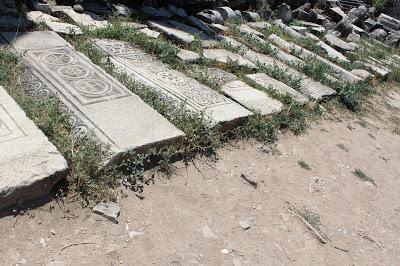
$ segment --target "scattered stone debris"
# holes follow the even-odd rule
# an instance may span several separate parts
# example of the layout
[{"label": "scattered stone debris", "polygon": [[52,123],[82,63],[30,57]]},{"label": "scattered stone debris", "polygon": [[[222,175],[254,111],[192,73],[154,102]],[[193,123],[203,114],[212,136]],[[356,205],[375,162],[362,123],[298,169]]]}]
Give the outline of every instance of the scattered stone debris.
[{"label": "scattered stone debris", "polygon": [[120,207],[117,205],[113,203],[100,203],[97,205],[92,209],[94,213],[101,215],[105,217],[111,221],[115,223],[118,223],[117,217],[118,218],[120,214]]},{"label": "scattered stone debris", "polygon": [[250,228],[251,226],[255,224],[256,218],[254,217],[249,217],[251,218],[247,218],[242,220],[241,219],[239,223],[241,227],[245,230],[251,229]]}]

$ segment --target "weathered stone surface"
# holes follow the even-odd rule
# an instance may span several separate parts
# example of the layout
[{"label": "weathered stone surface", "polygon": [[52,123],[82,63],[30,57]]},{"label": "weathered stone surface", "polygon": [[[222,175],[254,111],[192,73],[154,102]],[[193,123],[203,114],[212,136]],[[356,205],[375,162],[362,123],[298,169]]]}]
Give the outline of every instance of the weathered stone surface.
[{"label": "weathered stone surface", "polygon": [[251,22],[256,22],[261,20],[261,18],[258,13],[248,11],[245,11],[241,12],[242,16],[246,21]]},{"label": "weathered stone surface", "polygon": [[147,28],[143,28],[139,30],[141,32],[147,36],[151,38],[155,38],[154,39],[158,38],[161,34],[162,33],[149,29],[146,27]]},{"label": "weathered stone surface", "polygon": [[213,23],[223,24],[224,20],[220,13],[218,11],[214,10],[206,9],[208,10],[204,10],[198,13],[196,16],[203,21],[210,24]]},{"label": "weathered stone surface", "polygon": [[117,16],[128,17],[132,16],[134,14],[134,10],[122,4],[117,4],[112,6],[115,8],[115,13]]},{"label": "weathered stone surface", "polygon": [[363,69],[354,69],[350,71],[352,72],[350,73],[352,73],[364,79],[373,78],[374,78],[374,75],[373,75],[369,72]]},{"label": "weathered stone surface", "polygon": [[345,18],[342,19],[342,20],[338,22],[336,26],[336,30],[337,30],[341,33],[342,37],[346,37],[353,32],[353,24],[352,24]]},{"label": "weathered stone surface", "polygon": [[212,37],[206,34],[198,29],[183,23],[179,22],[175,20],[169,20],[168,23],[172,25],[176,28],[185,32],[191,34],[195,36],[200,36],[198,37],[202,40],[214,40]]},{"label": "weathered stone surface", "polygon": [[346,39],[347,42],[353,42],[357,43],[359,42],[361,38],[359,34],[356,33],[352,33],[348,35]]},{"label": "weathered stone surface", "polygon": [[195,72],[201,76],[209,78],[213,82],[214,82],[219,85],[223,85],[229,82],[233,81],[238,80],[238,77],[231,73],[225,71],[218,68],[205,68],[205,70],[202,68],[195,68]]},{"label": "weathered stone surface", "polygon": [[353,63],[360,65],[364,68],[371,71],[372,72],[377,76],[383,79],[386,79],[388,75],[388,74],[392,71],[387,68],[383,66],[377,64],[371,61],[363,62],[357,61]]},{"label": "weathered stone surface", "polygon": [[330,46],[325,43],[321,41],[320,41],[315,44],[325,51],[329,58],[335,59],[346,62],[350,62],[345,56]]},{"label": "weathered stone surface", "polygon": [[168,38],[169,38],[178,43],[183,44],[189,44],[194,41],[194,36],[186,32],[174,28],[170,25],[164,22],[158,21],[148,21],[147,23],[149,27],[158,31],[162,33]]},{"label": "weathered stone surface", "polygon": [[179,8],[173,5],[169,4],[168,6],[168,10],[174,15],[181,18],[186,18],[187,16],[187,14],[185,10],[181,8]]},{"label": "weathered stone surface", "polygon": [[117,205],[113,203],[99,203],[92,209],[94,213],[104,216],[106,218],[115,223],[118,223],[118,218],[120,214],[120,207]]},{"label": "weathered stone surface", "polygon": [[299,79],[300,83],[300,88],[301,92],[307,95],[313,99],[319,100],[323,98],[331,96],[336,94],[336,91],[331,88],[309,78],[303,74],[289,66],[283,63],[278,61],[275,59],[263,54],[261,54],[251,50],[247,50],[243,56],[248,59],[254,63],[263,65],[269,67],[278,68],[288,74],[292,76],[293,79]]},{"label": "weathered stone surface", "polygon": [[284,95],[288,94],[294,98],[294,100],[301,104],[305,104],[309,101],[307,97],[290,87],[285,84],[270,77],[263,73],[258,73],[256,74],[252,74],[246,75],[246,77],[257,83],[259,85],[267,89],[271,89],[275,91],[275,92],[279,94]]},{"label": "weathered stone surface", "polygon": [[57,149],[28,117],[12,98],[8,95],[4,88],[0,86],[0,192],[0,211],[18,203],[23,203],[46,195],[54,185],[66,176],[68,166],[66,161],[60,154]]},{"label": "weathered stone surface", "polygon": [[211,35],[215,35],[215,32],[205,23],[199,19],[193,16],[189,16],[187,19],[188,23],[204,32],[205,33]]},{"label": "weathered stone surface", "polygon": [[290,6],[285,3],[282,3],[277,7],[276,14],[278,18],[282,20],[283,23],[288,23],[292,21],[293,20],[293,16],[292,11]]},{"label": "weathered stone surface", "polygon": [[345,52],[347,51],[351,51],[355,50],[355,47],[352,45],[330,33],[329,33],[325,35],[325,39],[329,44],[338,49]]},{"label": "weathered stone surface", "polygon": [[227,83],[222,86],[222,91],[231,98],[238,102],[242,105],[251,110],[259,112],[263,115],[266,115],[281,111],[283,104],[276,100],[270,97],[263,92],[253,88],[245,83],[239,80]]},{"label": "weathered stone surface", "polygon": [[175,140],[184,134],[175,127],[138,97],[99,67],[95,65],[84,55],[75,51],[66,41],[53,32],[37,32],[23,33],[15,39],[15,33],[1,33],[2,37],[10,43],[17,51],[22,53],[27,62],[27,66],[21,78],[21,82],[29,94],[37,97],[41,96],[52,95],[59,98],[63,109],[70,118],[74,134],[80,135],[90,132],[100,141],[108,145],[111,153],[109,164],[118,159],[126,152],[132,150],[142,151],[152,147],[158,147]]},{"label": "weathered stone surface", "polygon": [[222,15],[222,16],[224,20],[232,20],[237,18],[237,17],[236,13],[229,7],[225,6],[223,7],[219,7],[215,9]]},{"label": "weathered stone surface", "polygon": [[310,39],[317,42],[321,40],[315,35],[309,32],[306,32],[305,36]]},{"label": "weathered stone surface", "polygon": [[213,60],[215,60],[222,63],[227,63],[230,61],[234,61],[238,63],[239,65],[249,67],[254,69],[258,69],[258,67],[254,64],[249,61],[238,54],[236,54],[224,49],[205,49],[203,52],[203,56],[208,59]]},{"label": "weathered stone surface", "polygon": [[304,36],[306,35],[307,29],[306,27],[298,26],[290,26],[290,28],[291,28],[299,33]]},{"label": "weathered stone surface", "polygon": [[242,24],[238,27],[239,31],[243,34],[254,35],[261,37],[265,36],[260,32],[254,29],[247,25],[243,24]]},{"label": "weathered stone surface", "polygon": [[44,13],[40,11],[31,11],[27,13],[26,16],[27,19],[32,21],[35,23],[45,22],[48,21],[58,22],[61,21],[57,18],[50,15]]},{"label": "weathered stone surface", "polygon": [[381,40],[384,40],[385,38],[388,34],[385,30],[381,29],[377,28],[379,29],[376,29],[370,33],[370,36],[373,38]]},{"label": "weathered stone surface", "polygon": [[142,29],[147,28],[147,25],[135,22],[121,22],[121,26],[126,27],[130,27],[136,29]]},{"label": "weathered stone surface", "polygon": [[181,73],[170,68],[142,50],[127,43],[119,41],[106,40],[94,39],[96,45],[111,56],[111,61],[119,71],[122,71],[137,81],[149,86],[157,91],[174,100],[179,104],[183,103],[187,109],[197,112],[203,112],[216,124],[220,123],[224,125],[229,126],[233,124],[242,118],[246,117],[252,113],[211,89],[188,77]]},{"label": "weathered stone surface", "polygon": [[282,28],[290,37],[297,38],[301,38],[302,36],[302,35],[288,26],[283,23],[282,20],[278,19],[280,20],[276,20],[273,22],[274,24],[275,25]]},{"label": "weathered stone surface", "polygon": [[268,23],[264,21],[260,22],[249,22],[246,24],[255,29],[267,29],[271,27],[272,26]]},{"label": "weathered stone surface", "polygon": [[339,79],[346,82],[355,83],[361,80],[361,78],[355,75],[343,68],[329,61],[322,57],[315,54],[310,51],[295,44],[292,44],[287,42],[276,35],[272,33],[268,38],[270,41],[290,53],[296,53],[301,58],[305,60],[310,60],[310,58],[314,58],[319,61],[323,63],[328,65],[333,71],[332,75]]},{"label": "weathered stone surface", "polygon": [[190,51],[191,50],[181,49],[180,48],[180,52],[177,55],[177,57],[186,62],[191,63],[198,61],[200,59],[200,55],[198,53]]},{"label": "weathered stone surface", "polygon": [[53,31],[59,33],[71,35],[78,35],[83,34],[82,30],[78,26],[66,23],[56,22],[52,22],[48,21],[44,23]]},{"label": "weathered stone surface", "polygon": [[347,16],[345,12],[339,7],[333,7],[329,9],[328,10],[328,14],[331,19],[335,22],[338,22],[344,18],[347,19]]},{"label": "weathered stone surface", "polygon": [[79,25],[95,29],[99,28],[103,28],[107,27],[108,23],[108,22],[97,15],[92,13],[87,12],[80,14],[71,9],[62,9],[60,12],[66,15],[76,23]]},{"label": "weathered stone surface", "polygon": [[218,34],[224,32],[228,31],[229,29],[229,28],[225,26],[220,24],[215,24],[213,23],[208,26],[212,29],[212,30]]}]

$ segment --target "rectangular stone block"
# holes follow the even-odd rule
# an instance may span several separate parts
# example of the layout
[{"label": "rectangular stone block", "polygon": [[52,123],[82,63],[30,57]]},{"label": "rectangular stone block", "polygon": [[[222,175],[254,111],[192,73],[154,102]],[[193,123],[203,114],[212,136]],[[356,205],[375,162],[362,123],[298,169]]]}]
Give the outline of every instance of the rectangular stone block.
[{"label": "rectangular stone block", "polygon": [[110,161],[117,160],[125,153],[131,150],[143,151],[150,147],[159,147],[175,140],[184,134],[138,97],[99,67],[92,63],[87,57],[73,49],[68,43],[54,32],[31,32],[19,36],[14,39],[16,33],[4,33],[0,34],[18,51],[22,53],[28,65],[21,77],[22,83],[30,94],[37,97],[44,97],[52,94],[60,99],[63,110],[69,115],[75,134],[92,133],[99,140],[109,146],[111,153]]},{"label": "rectangular stone block", "polygon": [[250,111],[239,105],[208,87],[187,76],[180,72],[174,70],[139,48],[125,42],[101,39],[96,39],[92,41],[102,50],[111,56],[111,61],[118,70],[128,75],[135,80],[144,84],[150,87],[181,104],[183,103],[187,109],[197,112],[203,112],[216,124],[221,124],[226,128],[233,125],[237,122],[250,115]]},{"label": "rectangular stone block", "polygon": [[292,96],[295,101],[301,104],[305,104],[305,103],[309,102],[308,98],[299,92],[290,87],[283,83],[274,79],[263,73],[259,73],[255,74],[249,74],[245,76],[259,85],[265,88],[274,90],[277,93],[283,95],[290,94],[288,95]]},{"label": "rectangular stone block", "polygon": [[93,13],[87,12],[81,14],[76,12],[72,9],[65,8],[67,9],[62,9],[58,12],[60,12],[66,15],[76,23],[79,25],[95,29],[99,28],[103,28],[107,27],[108,23],[108,21]]},{"label": "rectangular stone block", "polygon": [[283,104],[277,100],[270,97],[265,93],[259,90],[255,89],[243,82],[239,80],[233,81],[227,83],[222,86],[222,91],[227,95],[233,99],[247,108],[261,113],[263,115],[268,115],[277,112],[281,111]]},{"label": "rectangular stone block", "polygon": [[193,42],[194,41],[194,37],[193,35],[178,29],[175,29],[170,25],[164,22],[158,21],[148,21],[147,23],[149,27],[156,30],[161,32],[162,33],[168,38],[180,44],[189,44]]},{"label": "rectangular stone block", "polygon": [[272,33],[268,38],[268,40],[286,51],[290,53],[294,53],[304,60],[309,60],[314,58],[320,62],[328,65],[333,71],[332,75],[341,80],[347,82],[351,83],[355,83],[361,81],[362,79],[343,68],[308,50],[295,44],[287,42],[276,35]]},{"label": "rectangular stone block", "polygon": [[235,62],[241,66],[250,67],[248,68],[257,69],[259,68],[254,64],[240,55],[229,51],[224,49],[204,49],[203,52],[203,56],[208,59],[212,60],[216,60],[218,62],[226,64],[230,61]]},{"label": "rectangular stone block", "polygon": [[32,121],[28,118],[24,112],[17,104],[7,93],[4,88],[0,86],[0,211],[15,204],[33,200],[46,195],[56,183],[66,176],[68,168],[67,162],[59,152],[55,146],[49,142],[47,138]]}]

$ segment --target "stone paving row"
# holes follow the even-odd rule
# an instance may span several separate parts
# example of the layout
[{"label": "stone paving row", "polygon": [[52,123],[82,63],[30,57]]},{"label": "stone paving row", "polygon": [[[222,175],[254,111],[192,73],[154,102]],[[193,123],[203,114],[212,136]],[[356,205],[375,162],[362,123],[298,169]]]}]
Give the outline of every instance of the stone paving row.
[{"label": "stone paving row", "polygon": [[111,56],[111,61],[118,70],[128,75],[135,80],[140,82],[156,90],[180,104],[184,104],[189,109],[198,113],[203,112],[216,124],[222,124],[224,129],[233,126],[243,118],[252,115],[250,111],[210,88],[202,84],[178,71],[172,69],[155,58],[137,47],[125,42],[112,40],[97,39],[93,41],[98,47]]},{"label": "stone paving row", "polygon": [[7,93],[4,88],[0,86],[0,178],[0,211],[12,205],[24,202],[46,195],[56,183],[66,176],[68,167],[67,163],[54,145],[49,142],[47,138],[31,120],[27,118],[25,113]]},{"label": "stone paving row", "polygon": [[71,118],[75,134],[91,132],[98,139],[109,146],[111,153],[109,162],[117,161],[125,153],[131,150],[141,150],[149,147],[165,145],[183,136],[184,134],[138,97],[99,67],[92,63],[88,58],[74,50],[63,38],[52,32],[38,32],[23,33],[15,39],[15,33],[1,33],[2,37],[11,44],[14,49],[24,54],[24,58],[27,62],[27,66],[21,80],[27,91],[33,96],[48,95],[54,95],[60,99],[65,110]]}]

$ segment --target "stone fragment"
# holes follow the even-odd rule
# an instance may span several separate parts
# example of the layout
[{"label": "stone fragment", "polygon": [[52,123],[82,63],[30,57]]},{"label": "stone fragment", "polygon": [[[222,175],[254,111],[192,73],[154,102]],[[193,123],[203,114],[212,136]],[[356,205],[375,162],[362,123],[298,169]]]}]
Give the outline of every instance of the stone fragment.
[{"label": "stone fragment", "polygon": [[203,56],[208,59],[217,61],[225,64],[231,61],[235,62],[241,66],[250,67],[248,68],[257,69],[259,68],[256,65],[252,63],[248,60],[239,55],[224,49],[205,49],[203,52]]},{"label": "stone fragment", "polygon": [[345,12],[339,7],[333,7],[328,10],[328,14],[329,16],[332,20],[333,21],[337,23],[343,19],[347,19],[348,18]]},{"label": "stone fragment", "polygon": [[237,18],[237,15],[230,7],[224,6],[223,7],[219,7],[215,9],[222,15],[222,16],[224,20],[233,20]]},{"label": "stone fragment", "polygon": [[156,39],[161,35],[161,33],[153,30],[149,29],[146,27],[147,28],[143,28],[139,30],[142,33],[151,38]]},{"label": "stone fragment", "polygon": [[92,209],[94,213],[101,215],[113,222],[116,223],[118,223],[118,218],[120,214],[120,207],[117,205],[113,203],[99,203]]},{"label": "stone fragment", "polygon": [[204,69],[196,69],[196,72],[205,77],[209,78],[214,82],[221,86],[232,81],[238,80],[238,77],[231,73],[225,71],[218,68],[206,68],[204,73]]},{"label": "stone fragment", "polygon": [[146,85],[165,96],[174,101],[179,105],[184,104],[185,108],[198,113],[203,112],[215,124],[222,124],[223,130],[233,125],[251,114],[251,112],[208,87],[201,84],[195,80],[186,76],[180,72],[174,70],[156,59],[139,48],[125,42],[119,41],[95,39],[93,40],[96,45],[110,56],[111,63],[115,66],[117,70],[123,72],[136,81]]},{"label": "stone fragment", "polygon": [[135,29],[142,29],[147,28],[147,25],[135,22],[121,22],[121,26],[126,27],[132,28]]},{"label": "stone fragment", "polygon": [[293,16],[292,11],[290,6],[285,3],[282,3],[277,7],[276,14],[278,18],[282,20],[282,22],[287,24],[293,20]]},{"label": "stone fragment", "polygon": [[66,23],[56,22],[52,22],[48,21],[44,23],[53,31],[59,33],[70,35],[79,35],[83,34],[82,30],[78,26]]},{"label": "stone fragment", "polygon": [[305,60],[310,60],[310,58],[314,58],[319,61],[329,66],[332,70],[332,75],[346,82],[355,83],[362,79],[351,73],[345,69],[329,61],[324,58],[313,53],[306,49],[294,44],[289,43],[272,33],[268,38],[268,40],[290,53],[296,53],[301,58]]},{"label": "stone fragment", "polygon": [[355,49],[356,48],[352,45],[330,33],[329,33],[325,35],[325,40],[331,45],[341,51],[347,52],[348,51],[354,51]]},{"label": "stone fragment", "polygon": [[117,4],[113,6],[115,9],[115,14],[119,16],[125,17],[129,17],[133,15],[134,13],[133,9],[130,8],[122,4]]},{"label": "stone fragment", "polygon": [[291,28],[299,33],[304,36],[306,35],[307,29],[306,27],[298,26],[290,26],[290,28]]},{"label": "stone fragment", "polygon": [[247,21],[250,22],[256,22],[261,20],[261,19],[260,15],[254,12],[246,11],[242,11],[241,13],[243,18]]},{"label": "stone fragment", "polygon": [[311,9],[309,13],[308,21],[316,23],[318,22],[318,18],[319,14],[313,9]]},{"label": "stone fragment", "polygon": [[369,79],[373,79],[374,77],[374,75],[373,75],[369,72],[363,69],[354,69],[350,71],[352,72],[350,73],[352,73],[364,79],[364,80]]},{"label": "stone fragment", "polygon": [[210,41],[214,40],[212,37],[206,34],[198,29],[183,23],[179,22],[175,20],[169,20],[168,23],[172,25],[177,29],[181,30],[187,33],[191,34],[195,36],[198,36],[201,40],[205,40]]},{"label": "stone fragment", "polygon": [[188,23],[204,32],[206,34],[213,35],[211,36],[215,35],[215,32],[205,23],[199,19],[193,16],[189,16],[187,19]]},{"label": "stone fragment", "polygon": [[319,35],[323,34],[326,30],[324,27],[311,27],[310,30],[312,33]]},{"label": "stone fragment", "polygon": [[186,18],[187,16],[187,14],[185,10],[181,8],[179,8],[171,4],[168,4],[168,10],[174,15],[180,18]]},{"label": "stone fragment", "polygon": [[335,59],[346,62],[350,62],[345,56],[330,46],[325,43],[321,41],[320,41],[315,44],[325,51],[329,58]]},{"label": "stone fragment", "polygon": [[344,38],[345,37],[346,37],[353,32],[353,25],[345,18],[344,18],[336,24],[336,30],[338,30]]},{"label": "stone fragment", "polygon": [[149,28],[154,29],[162,33],[168,38],[180,44],[189,44],[193,42],[194,40],[194,36],[186,32],[174,28],[165,22],[157,21],[148,21],[147,23],[149,27]]},{"label": "stone fragment", "polygon": [[242,105],[251,110],[259,112],[263,115],[268,115],[276,112],[280,112],[283,106],[283,104],[276,100],[270,97],[265,93],[253,88],[240,80],[236,80],[225,84],[222,87],[222,91],[231,98]]},{"label": "stone fragment", "polygon": [[305,36],[310,39],[314,41],[319,42],[320,40],[317,36],[309,32],[306,32]]},{"label": "stone fragment", "polygon": [[108,21],[103,19],[97,15],[93,13],[87,12],[82,13],[82,14],[78,13],[71,9],[62,9],[60,12],[64,14],[74,21],[76,23],[81,26],[88,27],[94,29],[103,28],[107,27],[108,23]]},{"label": "stone fragment", "polygon": [[354,63],[358,65],[361,65],[362,67],[367,69],[374,73],[377,76],[382,79],[386,79],[388,75],[388,74],[392,71],[387,68],[370,61],[365,62],[355,61]]},{"label": "stone fragment", "polygon": [[223,24],[224,20],[220,13],[218,11],[214,10],[206,9],[208,10],[204,10],[198,13],[197,14],[196,16],[203,21],[210,24],[212,23]]},{"label": "stone fragment", "polygon": [[264,21],[260,21],[262,22],[249,22],[246,24],[255,29],[261,29],[259,30],[265,29],[265,30],[271,27],[272,26],[268,23]]},{"label": "stone fragment", "polygon": [[208,26],[212,29],[212,30],[218,34],[221,33],[225,32],[229,30],[229,28],[225,26],[220,24],[215,24],[213,23]]},{"label": "stone fragment", "polygon": [[355,33],[352,33],[348,35],[346,39],[347,42],[353,42],[358,43],[360,41],[361,37],[359,34]]},{"label": "stone fragment", "polygon": [[99,67],[94,64],[84,55],[74,50],[72,46],[54,32],[43,32],[37,31],[19,35],[15,39],[15,33],[1,33],[2,37],[7,41],[19,52],[24,55],[26,66],[21,76],[21,82],[25,90],[34,97],[45,97],[53,96],[58,98],[62,109],[71,120],[72,134],[77,135],[92,134],[94,138],[108,146],[110,153],[105,163],[118,162],[124,154],[130,151],[145,151],[152,147],[160,147],[172,142],[183,136],[182,132],[175,127],[138,97]]},{"label": "stone fragment", "polygon": [[245,24],[241,24],[238,28],[241,33],[244,34],[251,35],[255,35],[259,37],[263,37],[264,36],[263,33],[260,32],[256,30]]},{"label": "stone fragment", "polygon": [[398,20],[383,13],[381,13],[377,20],[378,22],[379,23],[389,28],[398,31],[396,30],[400,30],[400,20]]},{"label": "stone fragment", "polygon": [[31,120],[27,117],[25,113],[7,93],[4,88],[0,86],[0,192],[0,210],[2,210],[16,204],[23,203],[45,196],[55,184],[66,176],[68,168],[67,162],[58,151],[55,147]]},{"label": "stone fragment", "polygon": [[141,10],[143,11],[146,16],[151,18],[153,19],[160,20],[167,19],[171,17],[171,14],[169,13],[167,13],[163,10],[162,10],[149,6],[145,5],[147,6],[143,6]]},{"label": "stone fragment", "polygon": [[177,57],[181,59],[182,61],[190,63],[193,63],[199,60],[200,59],[200,55],[198,53],[190,51],[191,50],[181,49],[180,48],[180,52],[177,55]]},{"label": "stone fragment", "polygon": [[44,13],[40,11],[31,11],[27,13],[26,16],[27,19],[32,21],[35,23],[45,22],[49,21],[53,22],[57,22],[61,21],[57,18],[50,15]]},{"label": "stone fragment", "polygon": [[249,217],[251,218],[241,219],[239,223],[241,227],[245,230],[251,229],[250,228],[254,223],[255,225],[256,218],[254,217]]},{"label": "stone fragment", "polygon": [[307,97],[292,88],[285,84],[270,77],[263,73],[259,73],[255,74],[249,74],[245,76],[257,84],[267,89],[271,89],[273,90],[277,93],[283,95],[289,94],[297,103],[304,104],[309,101]]},{"label": "stone fragment", "polygon": [[290,37],[295,38],[301,38],[302,36],[302,35],[290,27],[286,25],[279,19],[274,21],[273,24],[283,29]]},{"label": "stone fragment", "polygon": [[372,38],[380,40],[384,40],[386,38],[388,34],[385,30],[381,29],[377,28],[379,29],[376,29],[369,34]]}]

